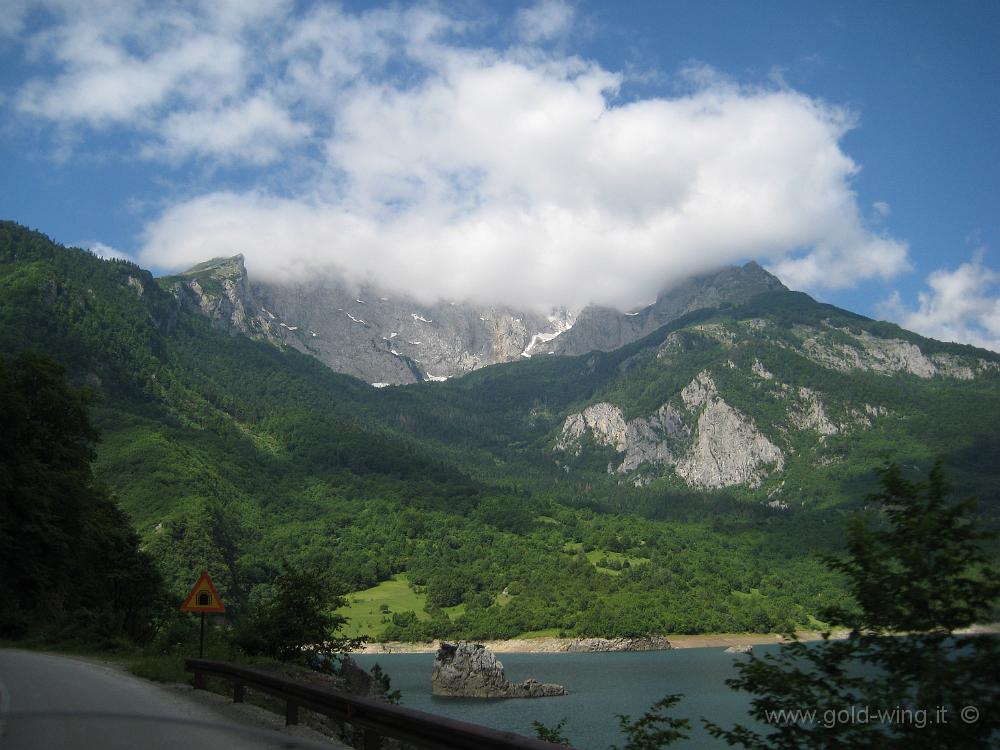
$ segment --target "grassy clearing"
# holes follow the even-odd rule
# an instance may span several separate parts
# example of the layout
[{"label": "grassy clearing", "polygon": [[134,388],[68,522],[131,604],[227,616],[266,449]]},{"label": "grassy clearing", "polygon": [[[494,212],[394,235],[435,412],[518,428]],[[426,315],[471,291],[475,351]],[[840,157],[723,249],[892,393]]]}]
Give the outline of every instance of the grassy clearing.
[{"label": "grassy clearing", "polygon": [[648,564],[649,560],[645,558],[634,557],[618,552],[595,549],[586,553],[586,557],[599,572],[614,576],[621,576],[621,571],[617,569],[599,566],[598,562],[602,560],[606,560],[613,565],[617,565],[624,566],[627,562],[629,567],[639,565]]},{"label": "grassy clearing", "polygon": [[[374,587],[347,595],[348,605],[337,610],[337,614],[347,617],[349,621],[342,631],[344,637],[367,636],[377,640],[394,614],[413,610],[419,620],[426,621],[431,618],[426,609],[426,595],[413,592],[405,572],[396,575]],[[466,604],[461,603],[441,610],[453,621],[465,614]],[[505,606],[513,599],[513,595],[500,593],[496,595],[495,600],[498,605]]]},{"label": "grassy clearing", "polygon": [[431,619],[426,610],[426,595],[413,592],[405,573],[400,573],[372,588],[347,595],[348,605],[337,610],[337,614],[345,616],[349,621],[342,631],[345,637],[369,636],[375,637],[382,632],[392,614],[398,612],[413,611],[420,620]]},{"label": "grassy clearing", "polygon": [[545,638],[553,638],[560,637],[560,628],[550,628],[541,630],[529,631],[520,634],[515,638],[520,639]]},{"label": "grassy clearing", "polygon": [[751,588],[749,592],[743,592],[736,590],[732,591],[732,595],[736,598],[744,601],[763,600],[767,598],[766,595],[762,594],[758,588]]},{"label": "grassy clearing", "polygon": [[[584,545],[580,542],[568,542],[563,545],[563,551],[569,554],[575,554],[584,553],[587,559],[598,571],[611,576],[621,576],[621,569],[627,561],[629,567],[638,565],[649,564],[648,558],[630,556],[620,552],[601,549],[594,549],[584,552]],[[599,566],[598,562],[604,560],[611,564],[611,567]]]}]

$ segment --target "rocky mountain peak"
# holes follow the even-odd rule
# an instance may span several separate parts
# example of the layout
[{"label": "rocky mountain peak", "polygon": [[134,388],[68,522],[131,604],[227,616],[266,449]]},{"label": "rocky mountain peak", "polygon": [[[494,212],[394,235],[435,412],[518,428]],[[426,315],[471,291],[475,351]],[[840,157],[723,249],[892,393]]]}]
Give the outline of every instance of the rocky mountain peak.
[{"label": "rocky mountain peak", "polygon": [[247,279],[248,275],[243,254],[239,253],[232,256],[214,258],[198,264],[178,275],[184,277],[198,277],[206,275],[219,279],[229,278],[234,279],[238,278]]},{"label": "rocky mountain peak", "polygon": [[739,303],[767,290],[785,289],[781,282],[754,262],[691,279],[660,294],[655,303],[636,311],[622,313],[607,307],[589,306],[577,315],[563,307],[547,313],[457,300],[425,304],[414,296],[369,284],[356,287],[337,279],[324,278],[278,283],[250,277],[242,254],[211,259],[159,282],[185,305],[209,318],[216,327],[298,349],[324,362],[329,367],[379,386],[448,379],[491,364],[550,354],[580,354],[595,350],[609,351],[629,343],[695,309]]},{"label": "rocky mountain peak", "polygon": [[243,254],[215,258],[197,265],[177,275],[158,280],[162,287],[173,293],[181,305],[200,313],[209,319],[213,326],[237,335],[242,334],[279,343],[280,337],[254,299]]},{"label": "rocky mountain peak", "polygon": [[611,351],[641,338],[687,313],[697,309],[739,304],[761,293],[787,289],[778,278],[766,271],[753,260],[740,267],[728,267],[718,271],[689,279],[660,293],[655,302],[643,308],[623,313],[612,308],[594,305],[587,306],[580,312],[572,329],[547,344],[543,351],[554,354],[573,355],[583,354],[594,350]]},{"label": "rocky mountain peak", "polygon": [[497,305],[484,305],[466,300],[443,300],[428,304],[411,295],[370,284],[354,287],[338,279],[317,279],[296,283],[253,282],[255,300],[282,328],[285,343],[318,358],[333,369],[381,386],[451,378],[494,363],[514,361],[531,356],[540,342],[547,341],[572,325],[573,315],[565,309],[552,310],[548,315]]}]

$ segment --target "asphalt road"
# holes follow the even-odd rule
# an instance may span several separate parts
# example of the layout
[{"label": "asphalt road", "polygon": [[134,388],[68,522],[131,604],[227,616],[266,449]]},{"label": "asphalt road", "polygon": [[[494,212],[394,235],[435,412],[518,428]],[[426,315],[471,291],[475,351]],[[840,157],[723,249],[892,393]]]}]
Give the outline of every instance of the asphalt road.
[{"label": "asphalt road", "polygon": [[93,750],[122,748],[204,750],[306,747],[338,747],[316,739],[295,735],[301,728],[278,731],[267,728],[260,718],[241,720],[235,706],[202,691],[184,692],[140,680],[115,668],[75,658],[0,648],[0,747],[4,750]]}]

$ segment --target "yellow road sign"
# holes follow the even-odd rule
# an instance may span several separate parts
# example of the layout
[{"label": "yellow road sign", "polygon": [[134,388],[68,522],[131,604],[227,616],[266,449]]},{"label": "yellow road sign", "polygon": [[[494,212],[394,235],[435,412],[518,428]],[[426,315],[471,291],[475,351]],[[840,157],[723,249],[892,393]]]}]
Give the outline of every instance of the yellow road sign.
[{"label": "yellow road sign", "polygon": [[225,608],[219,595],[207,571],[202,571],[200,578],[186,598],[180,609],[185,612],[220,613],[225,612]]}]

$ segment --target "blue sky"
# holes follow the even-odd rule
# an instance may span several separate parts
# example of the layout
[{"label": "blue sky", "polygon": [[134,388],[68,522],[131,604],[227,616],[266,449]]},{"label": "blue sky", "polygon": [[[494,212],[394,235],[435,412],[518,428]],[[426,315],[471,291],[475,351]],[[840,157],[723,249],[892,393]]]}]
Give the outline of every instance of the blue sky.
[{"label": "blue sky", "polygon": [[546,305],[595,301],[628,308],[648,302],[662,286],[715,265],[758,259],[790,285],[818,298],[934,336],[1000,349],[1000,186],[995,174],[1000,161],[1000,3],[616,2],[330,4],[277,1],[174,3],[96,2],[8,2],[0,24],[0,141],[5,167],[0,177],[0,215],[40,229],[59,241],[127,255],[158,272],[177,270],[209,257],[244,252],[253,275],[292,279],[323,272],[379,282],[422,296]]}]

